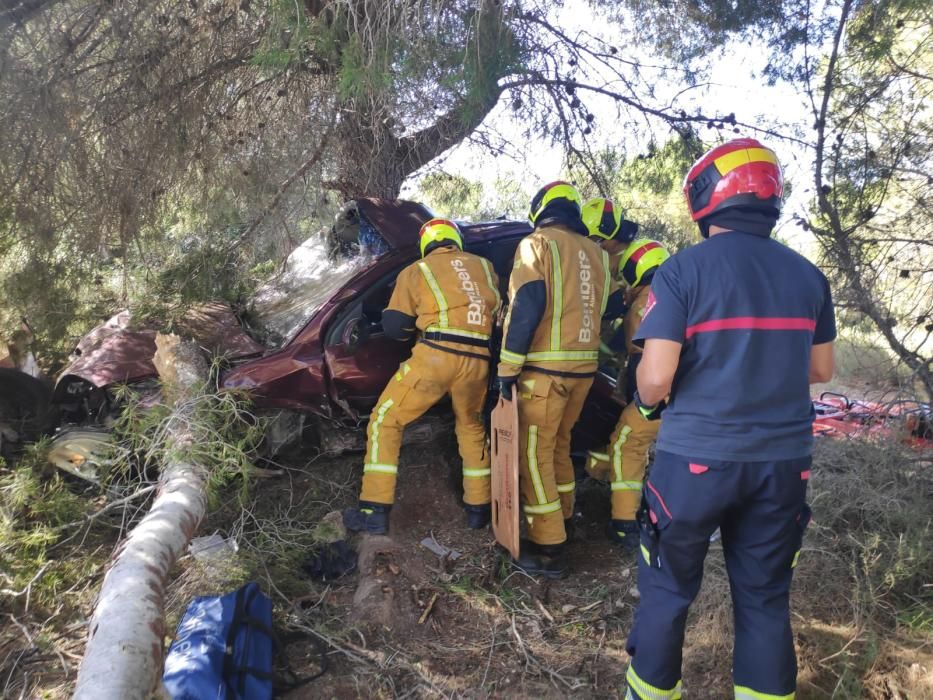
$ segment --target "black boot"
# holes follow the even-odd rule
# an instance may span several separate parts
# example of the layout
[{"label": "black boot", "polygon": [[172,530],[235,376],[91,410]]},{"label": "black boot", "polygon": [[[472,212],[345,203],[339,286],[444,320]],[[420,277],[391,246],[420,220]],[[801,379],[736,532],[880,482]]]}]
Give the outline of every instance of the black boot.
[{"label": "black boot", "polygon": [[513,559],[512,563],[517,568],[532,576],[541,576],[551,579],[558,579],[564,576],[566,569],[563,559],[563,544],[555,545],[540,545],[528,540],[521,540],[518,560]]},{"label": "black boot", "polygon": [[470,529],[482,529],[488,526],[491,520],[491,504],[485,504],[475,505],[469,504],[465,504],[465,508],[467,515],[467,527]]},{"label": "black boot", "polygon": [[609,539],[615,544],[621,545],[625,549],[629,551],[633,551],[638,547],[640,540],[640,529],[636,520],[611,520],[607,528],[607,534]]},{"label": "black boot", "polygon": [[563,520],[564,524],[566,539],[568,541],[573,540],[576,530],[575,522],[573,517]]},{"label": "black boot", "polygon": [[388,530],[388,518],[391,505],[360,501],[358,508],[346,509],[343,513],[343,523],[348,530],[355,532],[367,532],[371,534],[386,534]]}]

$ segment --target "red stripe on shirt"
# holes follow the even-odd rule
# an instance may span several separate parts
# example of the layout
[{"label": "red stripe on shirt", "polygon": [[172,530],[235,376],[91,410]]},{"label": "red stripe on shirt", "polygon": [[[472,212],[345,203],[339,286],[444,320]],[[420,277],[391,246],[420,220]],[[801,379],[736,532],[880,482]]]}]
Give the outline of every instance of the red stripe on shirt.
[{"label": "red stripe on shirt", "polygon": [[798,317],[733,317],[708,321],[690,326],[686,330],[687,340],[697,333],[729,330],[798,330],[815,331],[816,323],[814,319]]}]

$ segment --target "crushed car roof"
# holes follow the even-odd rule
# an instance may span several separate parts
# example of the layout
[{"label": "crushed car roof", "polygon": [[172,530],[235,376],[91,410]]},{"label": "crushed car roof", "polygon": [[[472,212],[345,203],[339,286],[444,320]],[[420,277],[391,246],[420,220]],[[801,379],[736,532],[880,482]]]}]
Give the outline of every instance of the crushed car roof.
[{"label": "crushed car roof", "polygon": [[[389,200],[373,198],[361,198],[356,201],[360,211],[375,227],[393,249],[400,250],[417,245],[419,231],[422,224],[437,215],[422,204],[405,200]],[[524,235],[531,232],[531,226],[527,222],[504,220],[473,223],[457,221],[466,240],[477,243],[517,234]]]}]

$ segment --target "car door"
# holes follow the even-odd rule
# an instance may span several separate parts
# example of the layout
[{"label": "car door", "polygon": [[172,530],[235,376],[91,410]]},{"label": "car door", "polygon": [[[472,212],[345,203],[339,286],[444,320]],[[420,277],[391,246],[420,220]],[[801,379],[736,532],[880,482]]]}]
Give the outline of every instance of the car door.
[{"label": "car door", "polygon": [[[417,249],[411,249],[407,255],[400,253],[391,256],[377,266],[376,274],[368,273],[365,279],[357,280],[357,286],[365,290],[343,308],[336,319],[329,327],[324,341],[326,366],[329,374],[332,400],[343,408],[348,416],[357,420],[371,411],[383,389],[403,361],[410,356],[414,341],[402,343],[386,337],[381,326],[381,312],[388,305],[399,271],[416,259]],[[471,242],[468,233],[465,237],[467,250],[491,260],[500,280],[500,292],[504,299],[507,293],[508,278],[519,237],[513,236],[496,239]],[[445,405],[442,401],[437,410],[443,411]]]},{"label": "car door", "polygon": [[356,419],[369,413],[386,385],[403,361],[409,357],[414,341],[400,342],[387,337],[381,327],[381,312],[388,304],[399,272],[411,261],[394,255],[360,283],[364,290],[342,309],[327,331],[324,342],[324,355],[330,382],[331,397],[350,417]]}]

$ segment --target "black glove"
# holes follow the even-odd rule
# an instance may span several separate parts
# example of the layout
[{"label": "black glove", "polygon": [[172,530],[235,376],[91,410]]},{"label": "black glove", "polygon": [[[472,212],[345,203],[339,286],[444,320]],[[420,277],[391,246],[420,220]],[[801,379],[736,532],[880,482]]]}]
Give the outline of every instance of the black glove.
[{"label": "black glove", "polygon": [[655,404],[650,406],[643,403],[637,391],[634,394],[634,402],[639,412],[646,421],[655,421],[660,419],[662,413],[667,406],[667,402],[662,400]]},{"label": "black glove", "polygon": [[512,399],[513,389],[519,377],[515,376],[504,377],[500,376],[497,379],[498,389],[501,397],[509,401]]}]

